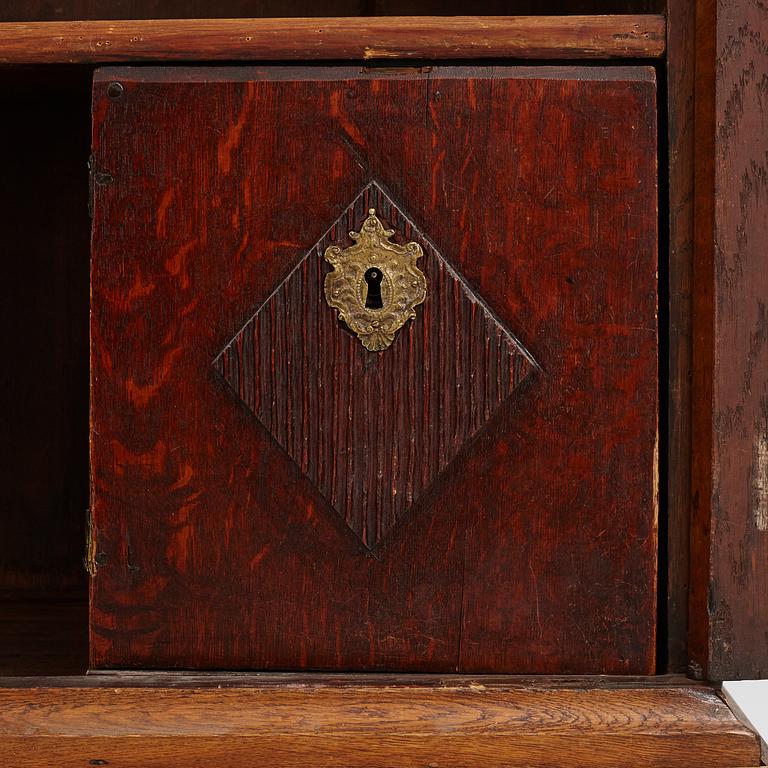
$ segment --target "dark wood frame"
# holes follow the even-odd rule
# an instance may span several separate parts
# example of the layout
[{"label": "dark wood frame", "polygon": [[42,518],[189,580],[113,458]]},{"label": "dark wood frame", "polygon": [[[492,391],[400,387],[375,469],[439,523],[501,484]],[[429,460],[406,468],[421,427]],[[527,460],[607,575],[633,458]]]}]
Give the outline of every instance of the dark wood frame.
[{"label": "dark wood frame", "polygon": [[764,128],[768,105],[763,95],[768,81],[768,14],[764,5],[738,0],[717,4],[711,0],[696,1],[694,120],[695,164],[694,184],[692,497],[689,653],[693,664],[708,680],[763,677],[768,669],[768,427],[768,320],[765,307],[768,290],[768,135]]},{"label": "dark wood frame", "polygon": [[763,298],[767,292],[765,255],[768,248],[765,155],[767,142],[762,125],[766,108],[760,97],[767,75],[768,16],[763,7],[739,0],[716,4],[711,0],[670,0],[667,31],[669,176],[669,277],[670,306],[667,557],[672,566],[668,574],[668,669],[687,669],[692,678],[718,680],[765,676],[768,665],[768,600],[768,548],[765,530],[768,507],[768,416],[768,356],[765,349],[766,325]]},{"label": "dark wood frame", "polygon": [[693,169],[694,165],[693,104],[695,38],[693,0],[670,0],[667,22],[667,68],[668,208],[669,229],[668,250],[668,320],[669,332],[667,408],[667,472],[666,536],[661,532],[660,541],[666,544],[667,573],[666,606],[667,632],[667,669],[681,672],[688,668],[688,616],[691,476],[691,394],[692,360],[691,329],[693,234]]},{"label": "dark wood frame", "polygon": [[765,350],[765,256],[768,239],[764,223],[768,215],[765,190],[765,131],[759,128],[765,112],[758,85],[767,79],[768,15],[741,0],[716,5],[712,0],[673,0],[668,19],[668,55],[670,186],[670,380],[668,534],[669,561],[678,564],[668,577],[670,667],[679,669],[687,661],[690,676],[715,680],[763,677],[768,666],[768,639],[764,630],[768,617],[768,550],[765,529],[768,512],[768,417],[768,357]]}]

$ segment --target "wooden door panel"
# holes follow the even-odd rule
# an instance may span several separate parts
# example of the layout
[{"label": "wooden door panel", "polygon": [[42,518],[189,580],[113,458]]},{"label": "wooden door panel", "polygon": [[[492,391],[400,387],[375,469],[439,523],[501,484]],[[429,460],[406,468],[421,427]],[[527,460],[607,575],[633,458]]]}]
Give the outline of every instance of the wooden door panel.
[{"label": "wooden door panel", "polygon": [[[657,367],[655,86],[652,71],[639,68],[431,68],[426,69],[276,68],[103,69],[94,79],[94,199],[92,355],[92,512],[94,523],[91,635],[93,666],[531,672],[650,672],[655,649]],[[325,247],[347,247],[373,207],[396,243],[418,242],[428,295],[386,350],[368,353],[324,299]]]}]

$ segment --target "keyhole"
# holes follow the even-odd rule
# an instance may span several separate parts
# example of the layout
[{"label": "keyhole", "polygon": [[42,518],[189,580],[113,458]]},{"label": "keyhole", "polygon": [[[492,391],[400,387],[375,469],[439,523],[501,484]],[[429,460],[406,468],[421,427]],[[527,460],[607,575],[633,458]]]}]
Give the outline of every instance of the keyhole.
[{"label": "keyhole", "polygon": [[367,294],[365,303],[365,307],[369,309],[378,309],[383,308],[383,303],[381,293],[381,284],[383,276],[380,268],[372,267],[365,272],[364,277],[367,284]]}]

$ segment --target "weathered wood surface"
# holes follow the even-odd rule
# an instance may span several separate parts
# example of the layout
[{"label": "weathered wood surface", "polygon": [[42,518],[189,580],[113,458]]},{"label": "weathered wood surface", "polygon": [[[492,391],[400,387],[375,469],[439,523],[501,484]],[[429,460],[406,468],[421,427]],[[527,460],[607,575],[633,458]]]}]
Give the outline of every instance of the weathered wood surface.
[{"label": "weathered wood surface", "polygon": [[[97,73],[94,89],[94,218],[92,357],[92,464],[96,567],[92,588],[91,638],[93,667],[316,669],[560,673],[649,673],[655,666],[657,367],[655,81],[647,68],[474,68],[368,72],[353,68],[266,68],[107,69]],[[375,555],[353,538],[342,519],[212,366],[214,359],[371,179],[377,179],[504,326],[512,331],[541,366],[462,450]],[[398,441],[403,409],[383,401],[376,434]],[[451,422],[425,404],[419,429],[447,430]],[[433,357],[449,382],[456,377],[447,354]],[[406,333],[425,333],[425,312],[419,312]],[[396,355],[408,336],[402,332],[384,354]],[[330,393],[338,384],[327,376],[319,383]],[[463,344],[441,335],[430,344]]]},{"label": "weathered wood surface", "polygon": [[478,683],[470,686],[342,688],[308,685],[211,690],[195,689],[0,689],[0,761],[18,768],[54,765],[61,768],[101,765],[131,768],[216,765],[225,768],[260,765],[300,768],[319,765],[355,768],[439,765],[458,768],[473,765],[510,768],[581,767],[668,768],[758,766],[759,746],[756,736],[738,723],[723,702],[708,690],[684,688],[605,690],[551,690],[486,688]]},{"label": "weathered wood surface", "polygon": [[768,675],[768,368],[768,129],[768,10],[763,3],[737,0],[717,4],[710,0],[697,3],[696,56],[696,146],[694,363],[694,429],[691,623],[691,657],[702,673],[715,680]]},{"label": "weathered wood surface", "polygon": [[568,16],[438,17],[344,17],[309,19],[197,19],[0,23],[0,63],[105,62],[153,60],[289,60],[344,59],[374,60],[503,57],[539,59],[658,57],[664,53],[665,27],[663,15]]},{"label": "weathered wood surface", "polygon": [[[669,175],[667,296],[668,300],[668,398],[666,406],[668,444],[666,526],[660,530],[661,561],[666,563],[666,648],[668,671],[685,671],[688,663],[687,641],[690,543],[691,468],[692,294],[693,266],[694,103],[695,57],[695,0],[670,0],[668,7],[667,36],[668,171]],[[665,280],[665,270],[661,269],[659,278]]]}]

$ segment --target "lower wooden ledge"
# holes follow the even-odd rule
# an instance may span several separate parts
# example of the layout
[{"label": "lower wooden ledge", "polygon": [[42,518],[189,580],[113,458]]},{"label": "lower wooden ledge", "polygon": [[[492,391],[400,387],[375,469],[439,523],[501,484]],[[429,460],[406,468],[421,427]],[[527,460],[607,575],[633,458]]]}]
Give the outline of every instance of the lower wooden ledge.
[{"label": "lower wooden ledge", "polygon": [[447,678],[436,684],[340,681],[284,676],[273,682],[247,676],[242,684],[218,688],[205,685],[157,686],[157,675],[147,687],[141,687],[141,676],[114,678],[118,687],[109,687],[109,677],[71,679],[68,687],[35,687],[34,681],[6,681],[0,691],[0,765],[69,768],[103,764],[115,768],[165,768],[215,765],[219,768],[251,766],[381,768],[550,767],[672,768],[698,766],[729,768],[760,765],[758,737],[738,722],[723,702],[709,688],[688,686],[579,687]]}]

